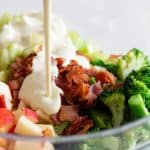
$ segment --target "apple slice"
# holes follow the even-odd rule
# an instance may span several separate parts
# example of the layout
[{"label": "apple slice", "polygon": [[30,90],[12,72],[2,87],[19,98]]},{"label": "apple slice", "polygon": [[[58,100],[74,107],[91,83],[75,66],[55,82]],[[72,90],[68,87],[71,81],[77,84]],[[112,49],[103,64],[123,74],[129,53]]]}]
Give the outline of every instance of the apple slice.
[{"label": "apple slice", "polygon": [[15,133],[23,135],[40,136],[42,136],[42,129],[37,125],[28,119],[26,116],[22,115],[19,119],[15,129]]},{"label": "apple slice", "polygon": [[0,150],[8,150],[6,148],[0,147]]},{"label": "apple slice", "polygon": [[[0,138],[0,147],[7,147],[8,145],[8,140],[4,139],[5,138]],[[0,148],[0,150],[1,150],[1,149]]]},{"label": "apple slice", "polygon": [[43,149],[41,150],[54,150],[54,146],[50,143],[49,142],[45,142],[43,146]]},{"label": "apple slice", "polygon": [[19,119],[23,114],[25,116],[33,122],[36,123],[40,122],[39,121],[38,116],[36,112],[28,108],[27,108],[23,107],[25,108],[19,109],[13,112],[15,116],[16,121],[17,123]]},{"label": "apple slice", "polygon": [[10,140],[7,148],[7,150],[13,150],[15,145],[15,141],[12,140],[11,142]]},{"label": "apple slice", "polygon": [[11,150],[42,150],[42,143],[38,142],[28,141],[16,141],[13,149]]},{"label": "apple slice", "polygon": [[6,108],[10,110],[11,110],[12,106],[11,102],[12,98],[10,90],[8,85],[2,82],[0,82],[0,108]]},{"label": "apple slice", "polygon": [[13,113],[11,111],[4,108],[0,108],[0,133],[3,133],[11,131],[15,125],[15,119]]},{"label": "apple slice", "polygon": [[39,118],[40,122],[45,123],[51,123],[51,121],[49,115],[45,114],[43,111],[39,110],[36,111],[36,112]]},{"label": "apple slice", "polygon": [[17,109],[21,109],[25,107],[26,106],[24,102],[21,100],[20,101]]},{"label": "apple slice", "polygon": [[47,136],[52,137],[56,136],[56,134],[52,125],[39,124],[38,126],[42,129],[42,132],[44,136]]},{"label": "apple slice", "polygon": [[53,145],[47,142],[42,143],[44,142],[40,142],[26,141],[16,141],[13,149],[11,150],[54,150],[54,149]]},{"label": "apple slice", "polygon": [[35,111],[32,110],[28,108],[22,108],[23,114],[27,117],[32,121],[35,123],[38,123],[39,122],[38,117],[38,116]]}]

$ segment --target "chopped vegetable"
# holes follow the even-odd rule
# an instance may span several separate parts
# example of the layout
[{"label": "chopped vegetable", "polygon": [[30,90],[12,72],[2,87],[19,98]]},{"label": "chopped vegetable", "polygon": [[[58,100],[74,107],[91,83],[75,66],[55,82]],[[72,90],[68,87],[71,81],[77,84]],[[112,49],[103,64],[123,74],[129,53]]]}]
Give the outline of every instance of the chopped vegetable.
[{"label": "chopped vegetable", "polygon": [[103,92],[99,99],[101,101],[109,108],[113,116],[113,125],[116,126],[120,125],[122,122],[124,118],[125,101],[125,96],[123,92],[124,91],[120,89],[118,90],[119,89],[116,90]]},{"label": "chopped vegetable", "polygon": [[90,84],[95,84],[96,83],[96,79],[93,77],[91,77],[89,81]]},{"label": "chopped vegetable", "polygon": [[108,137],[103,137],[98,139],[94,139],[89,141],[86,141],[88,142],[80,146],[80,150],[122,150],[124,149],[119,149],[119,147],[120,141],[118,137],[112,136],[106,136]]},{"label": "chopped vegetable", "polygon": [[131,96],[129,100],[128,101],[129,106],[130,108],[131,114],[133,119],[135,119],[147,116],[149,115],[149,113],[144,103],[144,101],[141,95],[140,94],[136,94],[138,95]]},{"label": "chopped vegetable", "polygon": [[139,69],[147,63],[147,61],[145,61],[147,56],[145,56],[143,52],[135,48],[134,48],[127,53],[127,54],[120,58],[117,65],[118,65],[118,69],[117,74],[119,78],[119,79],[124,80],[125,80],[128,75],[134,70],[138,70]]},{"label": "chopped vegetable", "polygon": [[65,129],[69,126],[69,122],[65,121],[61,123],[62,124],[57,125],[54,127],[55,131],[58,135],[61,135]]},{"label": "chopped vegetable", "polygon": [[135,77],[133,78],[135,78],[140,81],[144,83],[149,89],[150,87],[150,66],[146,66],[142,67],[140,70],[136,71],[133,71],[131,75]]},{"label": "chopped vegetable", "polygon": [[134,95],[141,94],[142,97],[146,106],[146,109],[147,107],[150,111],[150,89],[142,82],[134,78],[134,76],[130,75],[132,76],[128,76],[125,82],[125,89],[126,97],[129,98]]},{"label": "chopped vegetable", "polygon": [[103,111],[98,110],[94,109],[95,110],[91,110],[91,112],[90,112],[92,120],[94,120],[95,126],[99,128],[100,129],[107,129],[112,127],[111,116],[110,114]]},{"label": "chopped vegetable", "polygon": [[115,74],[116,74],[117,70],[117,65],[115,64],[110,63],[106,63],[103,61],[99,59],[94,59],[96,60],[92,60],[91,63],[92,65],[97,66],[103,67],[107,69],[109,71]]}]

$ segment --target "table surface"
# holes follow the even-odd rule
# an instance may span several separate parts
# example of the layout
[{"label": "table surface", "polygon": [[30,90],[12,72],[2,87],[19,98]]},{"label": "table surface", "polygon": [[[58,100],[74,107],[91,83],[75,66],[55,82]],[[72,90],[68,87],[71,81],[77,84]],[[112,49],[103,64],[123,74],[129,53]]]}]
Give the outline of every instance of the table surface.
[{"label": "table surface", "polygon": [[[114,1],[108,0],[91,0],[93,1],[87,0],[52,0],[52,5],[53,14],[60,16],[64,19],[69,29],[75,30],[81,33],[83,37],[96,42],[102,50],[108,50],[116,52],[121,52],[128,49],[135,47],[145,50],[149,53],[150,47],[150,10],[149,8],[150,4],[150,0],[112,0]],[[30,11],[42,11],[42,0],[0,0],[0,5],[1,7],[0,12],[8,11],[14,13],[18,13]]]}]

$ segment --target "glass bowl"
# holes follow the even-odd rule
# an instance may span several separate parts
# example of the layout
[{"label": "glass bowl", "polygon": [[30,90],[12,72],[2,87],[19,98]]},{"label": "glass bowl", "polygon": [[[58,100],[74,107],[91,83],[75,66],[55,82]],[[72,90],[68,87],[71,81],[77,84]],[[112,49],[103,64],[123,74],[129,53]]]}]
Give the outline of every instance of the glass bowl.
[{"label": "glass bowl", "polygon": [[[56,150],[149,150],[150,148],[150,116],[148,117],[147,117],[119,127],[107,130],[104,130],[100,132],[96,132],[91,134],[82,135],[66,136],[51,138],[41,137],[29,136],[25,136],[9,134],[0,134],[0,142],[2,141],[5,145],[5,141],[9,141],[10,145],[13,145],[14,142],[22,142],[26,144],[37,145],[41,145],[44,143],[45,145],[52,144],[54,148],[46,148],[41,150],[51,150],[55,149]],[[16,149],[19,150],[23,150],[21,149]]]},{"label": "glass bowl", "polygon": [[[127,1],[119,0],[94,0],[90,1],[84,0],[78,0],[74,1],[68,0],[53,0],[52,3],[52,9],[54,14],[59,16],[63,18],[69,29],[79,32],[85,39],[94,41],[99,47],[102,50],[106,53],[124,53],[128,50],[134,47],[141,49],[149,55],[150,49],[150,11],[149,7],[150,5],[150,1],[146,0],[125,0]],[[13,145],[14,142],[24,142],[33,145],[37,145],[50,143],[54,144],[55,150],[135,150],[150,150],[150,122],[149,124],[150,116],[124,125],[119,127],[91,134],[70,136],[65,137],[47,138],[41,137],[23,136],[7,134],[0,134],[0,143],[6,145],[8,140]],[[7,11],[13,13],[17,13],[38,11],[42,11],[42,0],[33,0],[27,3],[27,1],[23,0],[14,0],[11,3],[10,0],[1,1],[0,2],[1,8],[0,13]],[[51,150],[52,148],[46,148],[42,150]],[[26,148],[22,146],[22,148],[16,150],[21,150]]]}]

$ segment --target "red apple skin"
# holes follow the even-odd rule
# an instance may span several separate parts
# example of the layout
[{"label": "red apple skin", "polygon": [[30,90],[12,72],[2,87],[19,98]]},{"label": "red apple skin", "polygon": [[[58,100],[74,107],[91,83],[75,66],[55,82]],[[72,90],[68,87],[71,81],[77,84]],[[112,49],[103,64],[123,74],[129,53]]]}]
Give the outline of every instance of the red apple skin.
[{"label": "red apple skin", "polygon": [[6,148],[0,147],[0,150],[8,150]]},{"label": "red apple skin", "polygon": [[0,108],[6,108],[7,107],[5,101],[5,96],[4,95],[0,95]]},{"label": "red apple skin", "polygon": [[5,108],[0,108],[0,133],[5,133],[10,131],[14,128],[15,124],[15,118],[12,112],[9,110]]},{"label": "red apple skin", "polygon": [[22,110],[24,115],[28,118],[35,123],[38,123],[39,121],[38,116],[36,112],[28,108],[23,108]]}]

